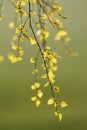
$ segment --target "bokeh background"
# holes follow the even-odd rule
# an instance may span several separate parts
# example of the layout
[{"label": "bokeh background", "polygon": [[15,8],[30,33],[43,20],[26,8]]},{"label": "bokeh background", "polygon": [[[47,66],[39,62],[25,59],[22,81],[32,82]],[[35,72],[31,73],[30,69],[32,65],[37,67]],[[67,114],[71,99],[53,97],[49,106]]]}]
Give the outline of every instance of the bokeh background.
[{"label": "bokeh background", "polygon": [[11,45],[10,47],[11,39],[12,35],[13,37],[13,30],[9,29],[8,27],[8,23],[13,20],[14,16],[12,10],[11,12],[12,7],[5,0],[5,6],[6,6],[3,12],[6,15],[4,21],[0,23],[0,54],[4,55],[5,57],[5,62],[3,62],[0,66],[0,130],[41,130],[87,130],[87,1],[85,0],[66,0],[68,1],[62,0],[57,0],[61,5],[63,8],[63,14],[67,16],[67,20],[64,20],[64,24],[68,31],[72,39],[71,46],[74,50],[78,51],[79,55],[78,57],[71,57],[66,54],[63,46],[59,43],[50,43],[63,58],[62,62],[59,63],[59,70],[56,75],[57,75],[57,81],[59,85],[61,88],[61,92],[58,97],[62,100],[63,99],[68,102],[69,106],[66,108],[62,109],[63,116],[63,120],[61,123],[55,118],[53,114],[54,110],[46,105],[46,101],[49,97],[48,91],[44,96],[44,98],[42,101],[43,103],[40,108],[36,109],[34,104],[31,102],[30,98],[33,94],[31,91],[30,87],[34,80],[32,74],[31,76],[31,71],[33,68],[31,64],[29,62],[29,58],[34,55],[33,54],[33,50],[31,46],[30,46],[26,43],[24,43],[25,53],[25,57],[23,62],[14,64],[11,64],[8,60],[6,56],[11,50]]}]

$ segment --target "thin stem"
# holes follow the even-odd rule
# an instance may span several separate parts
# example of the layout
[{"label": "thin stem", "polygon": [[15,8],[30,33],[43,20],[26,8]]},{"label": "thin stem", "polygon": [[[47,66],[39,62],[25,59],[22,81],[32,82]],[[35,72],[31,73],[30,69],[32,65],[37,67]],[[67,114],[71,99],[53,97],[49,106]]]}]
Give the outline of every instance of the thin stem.
[{"label": "thin stem", "polygon": [[66,19],[68,17],[65,16],[61,16],[63,15],[59,13],[58,10],[51,5],[47,2],[43,0],[42,0],[44,3],[57,12],[58,15],[62,18]]},{"label": "thin stem", "polygon": [[49,84],[51,88],[52,96],[55,100],[54,92],[53,91],[53,87],[51,83],[49,78],[48,71],[46,64],[46,62],[43,55],[42,50],[40,46],[34,31],[33,28],[31,20],[31,12],[30,14],[31,10],[31,6],[29,1],[28,3],[29,9],[29,24],[34,37],[37,43],[37,45],[41,54],[44,64],[47,76],[49,83]]}]

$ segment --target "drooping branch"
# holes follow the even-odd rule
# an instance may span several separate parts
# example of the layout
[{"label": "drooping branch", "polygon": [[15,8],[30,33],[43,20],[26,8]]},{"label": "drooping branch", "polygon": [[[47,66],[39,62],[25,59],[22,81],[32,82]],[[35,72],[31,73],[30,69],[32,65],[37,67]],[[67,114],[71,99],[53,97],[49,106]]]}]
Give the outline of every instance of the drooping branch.
[{"label": "drooping branch", "polygon": [[[28,44],[30,44],[36,48],[37,48],[37,54],[33,56],[35,58],[31,58],[29,62],[34,63],[34,68],[33,72],[35,79],[35,80],[32,86],[31,85],[31,89],[36,91],[36,95],[30,98],[36,105],[36,107],[40,106],[41,102],[41,99],[44,93],[43,93],[42,89],[47,87],[51,90],[51,94],[47,102],[48,105],[53,105],[55,109],[54,115],[58,117],[61,122],[62,118],[62,114],[60,111],[60,107],[66,107],[67,105],[68,104],[64,101],[59,101],[57,98],[57,94],[55,94],[60,92],[59,84],[58,86],[55,79],[56,76],[54,72],[58,70],[58,61],[62,58],[54,51],[52,51],[50,46],[48,43],[51,32],[49,30],[50,27],[55,29],[57,30],[57,34],[54,37],[53,41],[54,43],[56,39],[58,43],[61,39],[63,42],[67,53],[68,53],[71,55],[75,55],[75,53],[69,48],[68,44],[70,41],[70,37],[69,39],[68,33],[65,29],[62,22],[61,21],[62,17],[64,19],[66,19],[66,17],[62,15],[61,11],[62,9],[59,5],[59,3],[55,0],[8,0],[8,1],[13,7],[13,9],[15,13],[15,22],[10,22],[9,25],[10,28],[15,28],[14,37],[13,35],[12,41],[12,45],[11,43],[13,53],[8,55],[9,60],[13,63],[19,62],[23,60],[24,51],[23,48],[21,44],[21,42],[27,40]],[[3,20],[2,14],[3,0],[0,0],[0,20]],[[41,65],[38,66],[39,59],[39,55],[41,58]],[[3,60],[3,57],[0,56],[0,62],[4,61]],[[44,83],[44,85],[43,86],[40,79],[43,79]],[[41,72],[41,74],[37,74],[39,73],[40,70]],[[39,68],[42,67],[41,69]],[[42,73],[43,71],[43,75]]]}]

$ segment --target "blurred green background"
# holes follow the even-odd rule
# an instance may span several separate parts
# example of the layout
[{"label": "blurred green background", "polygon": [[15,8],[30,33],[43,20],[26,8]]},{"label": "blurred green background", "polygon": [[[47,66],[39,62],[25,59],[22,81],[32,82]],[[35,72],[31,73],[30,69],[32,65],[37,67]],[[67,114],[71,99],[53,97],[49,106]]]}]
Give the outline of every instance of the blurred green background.
[{"label": "blurred green background", "polygon": [[59,85],[61,88],[61,93],[60,93],[58,98],[63,99],[68,102],[69,106],[66,108],[62,109],[63,116],[63,120],[61,123],[57,120],[53,114],[54,110],[46,105],[46,101],[49,97],[49,94],[45,92],[44,98],[42,101],[43,103],[40,108],[36,109],[34,104],[31,102],[30,98],[33,94],[31,91],[30,87],[33,82],[34,78],[31,74],[31,72],[33,68],[31,64],[29,63],[29,59],[32,55],[33,57],[33,52],[32,47],[27,44],[27,42],[24,43],[25,50],[26,50],[25,54],[25,58],[23,62],[14,64],[11,64],[6,57],[7,53],[11,51],[10,45],[11,41],[11,37],[13,36],[13,30],[9,29],[8,27],[8,23],[13,20],[14,16],[12,10],[11,12],[12,7],[5,0],[5,6],[6,6],[3,12],[6,15],[4,21],[0,23],[0,54],[4,55],[5,57],[5,62],[3,62],[0,66],[0,130],[37,130],[35,129],[42,130],[87,130],[87,57],[86,59],[87,53],[87,1],[85,0],[66,0],[68,1],[63,0],[59,0],[59,2],[63,8],[63,14],[67,16],[67,20],[64,20],[64,24],[70,35],[72,39],[71,46],[74,50],[78,51],[79,55],[78,57],[71,57],[66,54],[64,50],[64,47],[59,43],[54,43],[54,50],[56,47],[56,50],[63,58],[62,62],[59,63],[59,70],[56,75],[57,75],[57,81]]}]

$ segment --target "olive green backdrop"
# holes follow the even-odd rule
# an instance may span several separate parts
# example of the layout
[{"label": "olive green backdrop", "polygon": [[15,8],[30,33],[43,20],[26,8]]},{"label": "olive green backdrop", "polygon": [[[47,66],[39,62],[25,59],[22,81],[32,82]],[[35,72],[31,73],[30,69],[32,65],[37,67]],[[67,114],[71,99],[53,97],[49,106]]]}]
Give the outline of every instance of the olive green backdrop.
[{"label": "olive green backdrop", "polygon": [[7,58],[7,54],[11,51],[11,45],[10,47],[11,39],[12,35],[13,37],[13,30],[9,29],[7,24],[11,21],[13,21],[14,15],[12,11],[12,7],[8,4],[6,0],[5,1],[5,6],[6,6],[3,12],[6,15],[4,21],[0,22],[0,54],[4,55],[5,57],[5,62],[3,62],[0,66],[0,130],[87,130],[87,1],[85,0],[59,0],[60,3],[63,8],[63,14],[67,16],[67,20],[63,20],[64,24],[68,31],[72,39],[71,46],[74,50],[78,51],[79,55],[78,57],[71,57],[69,56],[65,53],[63,45],[60,44],[62,43],[51,43],[54,50],[56,47],[56,50],[63,58],[62,62],[59,63],[59,70],[57,74],[56,72],[57,77],[57,79],[56,77],[58,83],[61,88],[61,93],[60,93],[58,98],[63,99],[68,102],[69,106],[66,108],[62,109],[63,116],[63,120],[61,123],[57,120],[53,114],[54,110],[53,111],[52,107],[46,105],[46,100],[49,98],[48,89],[46,93],[45,91],[44,97],[42,101],[44,103],[39,107],[41,108],[36,109],[34,104],[31,102],[30,98],[33,94],[31,91],[30,87],[34,80],[32,74],[31,76],[31,72],[33,68],[31,64],[29,62],[29,58],[33,55],[33,51],[32,46],[28,45],[28,43],[27,42],[23,43],[25,53],[23,62],[19,63],[13,64],[10,63]]}]

